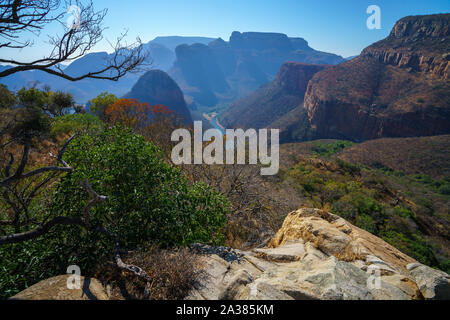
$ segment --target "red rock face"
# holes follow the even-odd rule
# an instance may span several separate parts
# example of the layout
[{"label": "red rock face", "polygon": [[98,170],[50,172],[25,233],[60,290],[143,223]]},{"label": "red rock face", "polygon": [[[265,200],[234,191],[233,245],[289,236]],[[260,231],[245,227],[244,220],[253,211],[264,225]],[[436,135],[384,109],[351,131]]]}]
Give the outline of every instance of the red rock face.
[{"label": "red rock face", "polygon": [[388,38],[365,49],[358,58],[318,73],[310,82],[305,97],[304,105],[312,128],[317,138],[342,138],[359,141],[384,137],[402,137],[436,135],[450,133],[450,91],[449,76],[450,44],[449,34],[450,14],[441,15],[404,18],[397,23]]},{"label": "red rock face", "polygon": [[246,97],[238,100],[221,116],[221,123],[229,127],[256,128],[263,128],[267,127],[276,128],[284,128],[284,125],[278,126],[273,123],[283,117],[292,110],[302,104],[309,80],[318,72],[330,67],[327,65],[312,65],[294,62],[287,62],[280,69],[275,80]]}]

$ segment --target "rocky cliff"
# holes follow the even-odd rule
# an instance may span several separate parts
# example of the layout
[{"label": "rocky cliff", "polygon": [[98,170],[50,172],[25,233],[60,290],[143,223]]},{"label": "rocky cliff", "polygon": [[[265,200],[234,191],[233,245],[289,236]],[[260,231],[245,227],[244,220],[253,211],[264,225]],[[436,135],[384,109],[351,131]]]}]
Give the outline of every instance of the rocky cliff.
[{"label": "rocky cliff", "polygon": [[185,101],[183,93],[175,81],[164,72],[159,70],[153,70],[146,73],[141,77],[139,79],[130,92],[123,97],[137,99],[142,102],[148,102],[150,105],[161,104],[168,107],[186,122],[188,123],[193,122]]},{"label": "rocky cliff", "polygon": [[302,105],[309,80],[318,72],[330,67],[327,65],[311,65],[302,63],[290,62],[286,62],[280,69],[275,80],[259,89],[250,95],[235,102],[230,107],[221,117],[221,123],[228,127],[257,128],[273,127],[273,122],[281,118],[295,108]]},{"label": "rocky cliff", "polygon": [[402,137],[446,134],[450,132],[450,85],[448,78],[450,45],[449,34],[450,14],[408,17],[399,21],[394,27],[389,37],[365,49],[359,57],[323,72],[319,73],[310,81],[305,98],[304,105],[308,118],[317,138],[342,138],[358,141],[386,137]]}]

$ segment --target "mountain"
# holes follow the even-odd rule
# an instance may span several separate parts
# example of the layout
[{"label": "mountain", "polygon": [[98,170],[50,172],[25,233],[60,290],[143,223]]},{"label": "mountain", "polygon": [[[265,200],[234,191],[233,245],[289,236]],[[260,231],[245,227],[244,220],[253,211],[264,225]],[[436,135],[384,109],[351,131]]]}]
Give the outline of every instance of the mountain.
[{"label": "mountain", "polygon": [[[299,141],[313,138],[322,139],[332,138],[361,141],[385,137],[406,137],[440,135],[450,133],[450,85],[449,79],[450,43],[449,34],[450,14],[406,17],[398,21],[387,38],[368,47],[356,58],[318,72],[309,80],[303,103],[290,111],[281,118],[276,117],[292,107],[273,112],[274,118],[271,127],[280,128],[283,142]],[[257,105],[264,105],[266,101],[265,96],[273,94],[269,86],[243,101],[253,101],[249,103],[236,104],[232,109],[234,114],[248,114],[247,108],[256,114],[254,124],[250,120],[245,126],[259,126],[258,117],[263,115],[255,111]],[[226,125],[235,126],[241,123],[242,119],[230,116],[228,112],[222,117]],[[296,96],[301,97],[303,88],[298,90]],[[286,66],[295,70],[295,65]],[[281,108],[276,103],[273,108]]]},{"label": "mountain", "polygon": [[215,38],[199,37],[176,36],[162,36],[160,37],[156,37],[153,41],[152,39],[151,43],[161,45],[167,48],[173,52],[174,52],[176,47],[183,44],[191,45],[197,43],[204,44],[206,45],[215,40]]},{"label": "mountain", "polygon": [[252,92],[275,78],[278,71],[284,62],[291,61],[321,64],[337,64],[345,61],[342,57],[332,54],[320,52],[310,48],[306,40],[299,38],[290,38],[283,34],[275,33],[268,33],[248,32],[242,33],[235,31],[227,42],[220,38],[211,42],[207,45],[183,45],[176,49],[176,61],[173,68],[169,69],[169,74],[177,81],[185,94],[193,99],[201,105],[212,106],[222,102],[231,102]]},{"label": "mountain", "polygon": [[125,95],[124,98],[130,98],[137,99],[142,102],[148,102],[150,105],[161,104],[168,107],[184,120],[184,121],[188,123],[192,122],[191,116],[186,104],[183,94],[176,82],[166,73],[160,70],[152,70],[141,76],[130,92]]},{"label": "mountain", "polygon": [[259,128],[272,127],[274,120],[281,118],[289,112],[302,104],[309,80],[318,72],[330,67],[327,65],[312,65],[294,62],[287,62],[281,68],[277,75],[276,79],[260,88],[248,96],[240,99],[234,103],[219,117],[222,124],[229,127],[254,128]]},{"label": "mountain", "polygon": [[449,78],[450,42],[450,14],[406,17],[397,22],[389,36],[365,49],[359,57],[317,74],[310,82],[303,104],[316,137],[327,138],[344,138],[357,141],[385,137],[403,137],[436,135],[450,133],[450,85]]},{"label": "mountain", "polygon": [[[101,93],[106,91],[114,94],[118,96],[122,96],[129,91],[143,73],[130,73],[120,79],[116,82],[107,80],[87,79],[75,82],[73,82],[39,71],[28,71],[18,73],[1,79],[0,83],[6,84],[12,90],[18,90],[24,86],[26,87],[38,85],[39,86],[49,85],[54,90],[63,90],[72,93],[78,103],[84,103]],[[143,44],[144,51],[148,53],[149,58],[146,62],[150,64],[149,68],[167,71],[173,64],[175,60],[175,47],[184,43],[191,44],[199,42],[202,43],[209,43],[214,38],[190,37],[158,37],[148,43]],[[65,68],[64,72],[72,76],[82,75],[90,71],[97,71],[113,56],[105,52],[90,53],[74,61]],[[7,68],[7,66],[0,66],[0,68]]]}]

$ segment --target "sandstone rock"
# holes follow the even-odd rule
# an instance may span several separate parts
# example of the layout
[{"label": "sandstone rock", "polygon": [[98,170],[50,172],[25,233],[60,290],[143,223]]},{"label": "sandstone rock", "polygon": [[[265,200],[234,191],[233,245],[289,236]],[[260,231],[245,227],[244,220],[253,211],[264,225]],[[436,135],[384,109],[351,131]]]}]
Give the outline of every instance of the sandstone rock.
[{"label": "sandstone rock", "polygon": [[407,266],[408,270],[417,284],[421,292],[425,299],[442,300],[450,300],[450,276],[443,272],[418,263],[412,263]]},{"label": "sandstone rock", "polygon": [[231,279],[229,284],[226,287],[219,295],[219,300],[233,300],[238,297],[242,296],[244,290],[246,286],[254,281],[253,277],[249,273],[247,270],[241,269],[243,270],[238,271],[235,276]]},{"label": "sandstone rock", "polygon": [[81,289],[71,290],[67,288],[67,283],[69,275],[63,275],[44,280],[30,287],[11,298],[11,300],[110,300],[103,286],[97,279],[81,277]]},{"label": "sandstone rock", "polygon": [[303,208],[288,215],[282,227],[270,242],[268,246],[272,248],[276,248],[284,244],[288,241],[294,241],[300,239],[311,242],[316,248],[329,255],[334,255],[342,260],[351,261],[361,259],[365,260],[370,255],[378,259],[397,272],[402,272],[406,274],[406,264],[415,262],[415,260],[409,257],[379,238],[347,222],[343,219],[333,214],[317,209]]},{"label": "sandstone rock", "polygon": [[291,296],[285,293],[266,283],[258,281],[260,282],[254,282],[246,287],[241,293],[240,295],[236,296],[236,300],[285,300],[283,301],[290,300],[295,300]]},{"label": "sandstone rock", "polygon": [[282,246],[275,249],[268,248],[264,249],[256,249],[252,251],[256,253],[256,256],[262,259],[270,261],[279,262],[291,262],[300,260],[306,253],[304,246],[304,242],[301,240],[297,240],[299,241],[294,241],[288,242]]},{"label": "sandstone rock", "polygon": [[273,299],[278,300],[403,300],[430,298],[448,299],[449,276],[419,264],[413,259],[405,255],[382,240],[354,226],[340,217],[321,210],[305,208],[289,214],[282,227],[266,247],[247,252],[220,248],[203,247],[198,251],[204,254],[206,279],[201,286],[192,292],[188,299],[261,300]]}]

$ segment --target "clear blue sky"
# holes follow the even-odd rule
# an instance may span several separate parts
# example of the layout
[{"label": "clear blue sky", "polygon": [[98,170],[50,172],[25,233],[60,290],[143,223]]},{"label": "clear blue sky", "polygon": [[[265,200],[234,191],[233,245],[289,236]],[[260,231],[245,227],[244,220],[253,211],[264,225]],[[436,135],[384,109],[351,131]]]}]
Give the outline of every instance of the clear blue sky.
[{"label": "clear blue sky", "polygon": [[[304,37],[314,49],[335,53],[345,57],[359,54],[364,47],[387,36],[395,22],[404,16],[450,12],[450,0],[405,1],[401,0],[264,0],[167,0],[160,1],[150,0],[131,0],[121,1],[111,0],[95,0],[94,5],[98,8],[108,8],[108,14],[105,20],[105,26],[109,27],[105,33],[107,39],[112,40],[125,29],[129,30],[130,39],[139,35],[145,43],[158,36],[180,35],[191,36],[221,37],[227,41],[232,31],[281,32],[293,37]],[[44,54],[46,47],[44,43],[45,35],[55,31],[56,26],[44,30],[39,39],[35,39],[34,48],[20,51],[23,59],[37,58]],[[381,9],[381,30],[370,30],[365,26],[368,15],[365,11],[369,5],[378,5]],[[105,41],[96,47],[94,51],[111,51]],[[1,57],[11,56],[11,52],[2,49]]]}]

